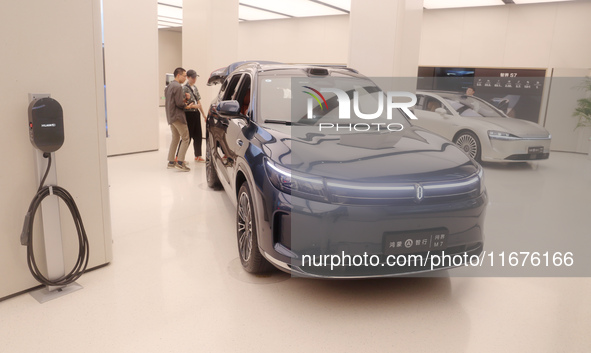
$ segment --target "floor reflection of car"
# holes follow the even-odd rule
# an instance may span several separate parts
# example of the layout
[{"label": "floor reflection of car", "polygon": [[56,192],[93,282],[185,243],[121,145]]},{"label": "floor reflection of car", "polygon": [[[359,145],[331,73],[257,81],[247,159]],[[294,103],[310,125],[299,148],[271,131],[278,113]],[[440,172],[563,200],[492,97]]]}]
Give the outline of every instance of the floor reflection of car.
[{"label": "floor reflection of car", "polygon": [[502,162],[536,160],[541,160],[549,158],[551,136],[547,130],[538,124],[523,120],[511,118],[487,102],[477,97],[464,95],[455,92],[433,91],[418,91],[417,96],[417,102],[413,112],[418,119],[412,123],[439,134],[455,143],[471,157],[479,161]]},{"label": "floor reflection of car", "polygon": [[[356,129],[321,130],[338,122],[341,96],[325,91],[331,88],[338,89],[361,106],[375,103],[383,93],[366,77],[348,68],[274,64],[249,62],[221,76],[222,69],[212,74],[208,84],[221,83],[219,94],[210,107],[206,125],[206,171],[208,185],[213,188],[224,188],[236,207],[235,217],[239,257],[246,272],[261,273],[275,267],[293,274],[316,277],[345,278],[384,276],[460,266],[461,262],[433,264],[428,257],[439,254],[477,256],[483,251],[483,224],[487,199],[480,165],[468,157],[452,143],[422,128],[412,126],[402,111],[395,108],[387,122],[405,128],[388,130],[385,125],[371,125],[352,116],[348,121],[357,122]],[[335,266],[333,257],[329,268],[328,257],[343,255],[343,262]],[[414,255],[415,262],[402,263],[402,257]],[[402,256],[398,263],[391,256]],[[359,265],[362,254],[367,260]]]}]

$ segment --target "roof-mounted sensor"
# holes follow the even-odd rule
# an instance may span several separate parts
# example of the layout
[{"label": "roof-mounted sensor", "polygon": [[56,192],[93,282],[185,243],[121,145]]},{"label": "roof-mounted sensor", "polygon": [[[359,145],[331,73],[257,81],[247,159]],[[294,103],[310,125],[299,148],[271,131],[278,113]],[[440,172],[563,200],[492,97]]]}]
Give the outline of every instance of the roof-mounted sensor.
[{"label": "roof-mounted sensor", "polygon": [[327,76],[329,75],[329,71],[325,68],[310,68],[307,70],[309,76]]}]

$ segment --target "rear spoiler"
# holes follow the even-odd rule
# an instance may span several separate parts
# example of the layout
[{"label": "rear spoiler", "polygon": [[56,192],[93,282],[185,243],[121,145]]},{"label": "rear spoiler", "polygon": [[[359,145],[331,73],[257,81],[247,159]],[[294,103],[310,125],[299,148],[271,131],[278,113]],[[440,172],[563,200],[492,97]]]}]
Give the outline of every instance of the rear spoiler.
[{"label": "rear spoiler", "polygon": [[241,61],[233,63],[226,67],[218,68],[220,69],[215,70],[211,73],[207,83],[208,86],[215,85],[224,81],[236,68],[240,66],[248,63],[269,64],[282,64],[278,62],[266,61]]}]

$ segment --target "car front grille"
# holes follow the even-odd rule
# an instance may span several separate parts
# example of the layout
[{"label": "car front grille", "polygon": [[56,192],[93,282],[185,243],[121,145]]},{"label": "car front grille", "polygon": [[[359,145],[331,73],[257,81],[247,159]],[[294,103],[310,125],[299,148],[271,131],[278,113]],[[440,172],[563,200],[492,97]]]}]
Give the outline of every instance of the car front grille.
[{"label": "car front grille", "polygon": [[530,160],[537,160],[548,159],[549,157],[549,153],[538,153],[536,154],[515,154],[505,158],[505,160],[512,160],[514,161],[521,160],[525,161]]}]

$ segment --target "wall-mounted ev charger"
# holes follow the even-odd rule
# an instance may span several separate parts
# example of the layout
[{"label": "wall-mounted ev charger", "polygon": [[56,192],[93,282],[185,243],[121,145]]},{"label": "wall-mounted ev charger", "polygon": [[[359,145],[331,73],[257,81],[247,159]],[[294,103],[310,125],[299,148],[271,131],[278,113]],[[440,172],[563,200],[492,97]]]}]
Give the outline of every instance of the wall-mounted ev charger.
[{"label": "wall-mounted ev charger", "polygon": [[[89,258],[89,244],[80,213],[73,197],[63,188],[57,186],[57,175],[55,165],[52,167],[55,151],[61,148],[64,142],[64,130],[63,109],[59,103],[47,95],[37,95],[29,94],[30,101],[28,110],[29,137],[33,146],[40,151],[36,153],[40,184],[26,214],[21,235],[21,244],[27,247],[27,255],[28,265],[32,275],[39,282],[47,287],[31,293],[38,301],[43,302],[81,288],[75,281],[86,271]],[[64,262],[58,198],[64,202],[72,215],[78,236],[78,245],[79,252],[77,260],[72,269],[67,274],[64,268]],[[40,206],[42,210],[42,219],[47,275],[38,268],[33,247],[34,238],[33,227],[36,213]],[[43,202],[44,198],[57,195],[57,198],[52,198]],[[42,165],[46,168],[43,174]],[[46,180],[49,185],[45,185]]]},{"label": "wall-mounted ev charger", "polygon": [[32,100],[29,105],[28,111],[29,123],[29,134],[31,142],[34,147],[44,152],[55,152],[63,145],[64,141],[63,109],[59,103],[54,99],[46,97]]}]

